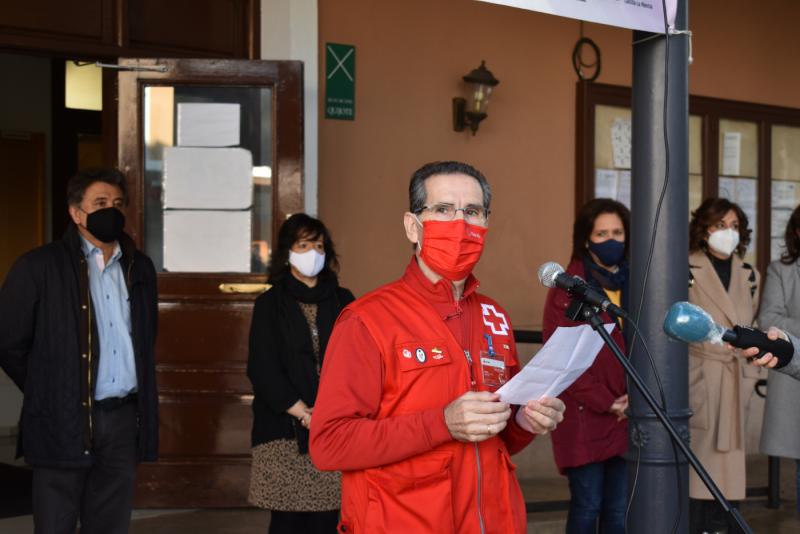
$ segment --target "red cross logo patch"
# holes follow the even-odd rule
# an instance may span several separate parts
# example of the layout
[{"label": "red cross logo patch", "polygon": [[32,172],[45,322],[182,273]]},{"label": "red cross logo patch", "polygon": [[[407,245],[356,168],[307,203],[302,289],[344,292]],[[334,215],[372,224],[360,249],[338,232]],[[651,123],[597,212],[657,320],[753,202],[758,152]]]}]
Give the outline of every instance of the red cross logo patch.
[{"label": "red cross logo patch", "polygon": [[509,327],[508,322],[504,314],[498,311],[493,304],[488,304],[482,303],[481,306],[482,307],[483,323],[491,329],[492,334],[506,336],[509,332]]}]

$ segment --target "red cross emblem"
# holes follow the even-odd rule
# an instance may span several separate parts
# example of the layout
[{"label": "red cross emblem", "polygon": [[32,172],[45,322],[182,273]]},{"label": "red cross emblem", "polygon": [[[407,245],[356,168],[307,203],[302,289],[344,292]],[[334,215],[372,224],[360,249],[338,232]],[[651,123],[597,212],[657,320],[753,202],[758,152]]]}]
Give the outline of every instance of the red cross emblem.
[{"label": "red cross emblem", "polygon": [[492,334],[506,336],[509,332],[509,327],[507,319],[504,314],[498,311],[493,304],[488,304],[482,303],[481,306],[482,307],[483,323],[491,329]]}]

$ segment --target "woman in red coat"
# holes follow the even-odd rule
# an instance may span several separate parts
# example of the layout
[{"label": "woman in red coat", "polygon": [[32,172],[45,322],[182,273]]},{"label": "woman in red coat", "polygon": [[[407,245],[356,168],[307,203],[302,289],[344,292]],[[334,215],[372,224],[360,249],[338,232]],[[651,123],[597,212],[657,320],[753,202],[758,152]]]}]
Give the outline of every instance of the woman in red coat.
[{"label": "woman in red coat", "polygon": [[[595,533],[599,522],[599,532],[608,534],[625,532],[624,518],[627,493],[626,463],[622,456],[627,451],[627,424],[625,412],[628,404],[624,371],[609,349],[604,347],[590,368],[560,396],[566,405],[565,419],[552,434],[554,457],[560,472],[568,477],[571,495],[566,534]],[[595,287],[603,289],[612,302],[626,309],[628,271],[626,238],[629,233],[629,211],[622,203],[609,199],[593,199],[583,206],[578,213],[573,228],[573,245],[571,261],[567,273],[579,276]],[[577,326],[564,315],[571,300],[565,291],[553,287],[547,295],[543,321],[543,336],[546,341],[559,326]],[[618,323],[611,335],[624,351],[625,345]],[[604,323],[616,322],[609,314],[603,314]]]}]

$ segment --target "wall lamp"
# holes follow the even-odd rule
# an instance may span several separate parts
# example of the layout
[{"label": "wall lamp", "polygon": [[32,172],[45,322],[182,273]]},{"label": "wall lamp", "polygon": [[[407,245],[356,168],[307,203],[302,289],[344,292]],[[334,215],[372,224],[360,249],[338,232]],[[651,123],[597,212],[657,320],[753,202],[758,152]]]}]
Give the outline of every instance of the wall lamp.
[{"label": "wall lamp", "polygon": [[464,81],[469,85],[470,91],[469,107],[467,107],[467,100],[459,97],[453,98],[453,130],[460,132],[468,125],[474,136],[477,132],[480,122],[486,118],[489,99],[493,89],[499,82],[485,66],[485,61],[482,61],[480,66],[463,77]]}]

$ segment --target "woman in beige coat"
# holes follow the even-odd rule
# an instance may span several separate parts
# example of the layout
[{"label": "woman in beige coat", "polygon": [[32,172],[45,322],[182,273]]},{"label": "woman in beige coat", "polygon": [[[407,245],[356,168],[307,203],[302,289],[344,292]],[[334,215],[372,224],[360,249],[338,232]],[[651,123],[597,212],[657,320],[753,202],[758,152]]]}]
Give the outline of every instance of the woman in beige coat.
[{"label": "woman in beige coat", "polygon": [[[735,502],[745,498],[745,434],[747,411],[756,381],[763,370],[746,364],[733,350],[722,344],[702,343],[689,345],[689,387],[690,407],[694,414],[690,420],[691,446],[727,499]],[[693,214],[690,224],[690,248],[689,263],[690,277],[689,300],[710,313],[716,323],[726,328],[753,324],[758,305],[759,273],[742,260],[750,240],[747,217],[739,206],[723,198],[712,198],[705,200]],[[700,479],[690,471],[690,532],[727,532],[727,518]]]}]

